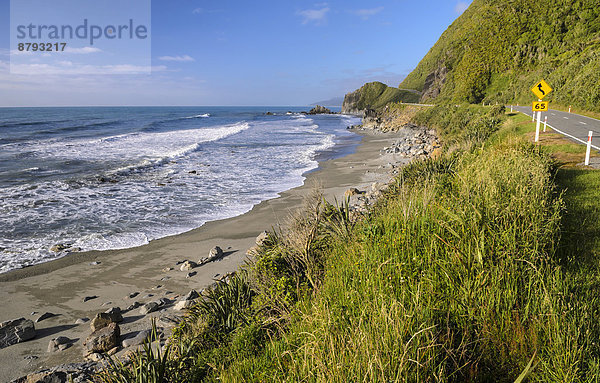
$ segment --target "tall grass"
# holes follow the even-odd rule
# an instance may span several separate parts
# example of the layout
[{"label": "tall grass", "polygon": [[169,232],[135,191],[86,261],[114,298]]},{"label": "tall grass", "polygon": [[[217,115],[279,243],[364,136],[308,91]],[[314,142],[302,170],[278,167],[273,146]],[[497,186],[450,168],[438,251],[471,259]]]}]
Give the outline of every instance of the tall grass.
[{"label": "tall grass", "polygon": [[325,381],[338,382],[361,381],[515,381],[525,369],[540,381],[570,380],[581,377],[576,366],[579,355],[574,335],[578,330],[562,318],[561,273],[553,257],[559,234],[562,200],[554,191],[552,161],[533,146],[520,141],[466,154],[459,159],[441,158],[411,166],[432,171],[427,178],[408,177],[378,213],[357,226],[352,243],[336,246],[328,259],[326,275],[320,293],[303,309],[299,318],[281,340],[270,344],[264,354],[242,366],[234,365],[222,375],[225,381]]},{"label": "tall grass", "polygon": [[[107,372],[115,382],[140,378],[139,365],[150,365],[158,359],[165,365],[163,381],[215,382],[433,382],[594,381],[599,375],[597,327],[593,324],[598,305],[588,290],[576,300],[581,274],[574,280],[569,264],[574,258],[561,256],[565,245],[559,246],[564,205],[561,193],[554,186],[555,164],[543,150],[514,137],[514,123],[500,128],[499,114],[474,107],[468,122],[484,122],[463,131],[442,156],[412,163],[402,170],[383,200],[361,221],[352,221],[347,201],[336,206],[326,203],[318,191],[308,196],[304,207],[282,228],[272,233],[255,252],[255,260],[227,284],[218,284],[190,314],[170,339],[169,357],[141,353],[130,365],[115,365]],[[458,121],[456,116],[435,116],[436,121]],[[460,108],[449,108],[441,113],[460,113]]]}]

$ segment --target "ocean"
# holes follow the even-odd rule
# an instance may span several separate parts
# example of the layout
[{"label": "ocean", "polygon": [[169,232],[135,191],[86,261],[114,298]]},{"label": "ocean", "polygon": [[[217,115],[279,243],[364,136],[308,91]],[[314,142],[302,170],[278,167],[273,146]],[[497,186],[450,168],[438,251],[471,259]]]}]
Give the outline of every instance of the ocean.
[{"label": "ocean", "polygon": [[347,126],[360,123],[360,118],[344,115],[305,115],[298,113],[309,108],[271,107],[79,107],[75,108],[0,108],[0,273],[51,260],[67,254],[52,247],[61,244],[81,251],[129,248],[145,244],[152,240],[189,231],[211,221],[243,214],[262,201],[276,197],[283,191],[302,185],[306,173],[318,167],[318,161],[345,155],[354,151],[361,137],[346,130]]}]

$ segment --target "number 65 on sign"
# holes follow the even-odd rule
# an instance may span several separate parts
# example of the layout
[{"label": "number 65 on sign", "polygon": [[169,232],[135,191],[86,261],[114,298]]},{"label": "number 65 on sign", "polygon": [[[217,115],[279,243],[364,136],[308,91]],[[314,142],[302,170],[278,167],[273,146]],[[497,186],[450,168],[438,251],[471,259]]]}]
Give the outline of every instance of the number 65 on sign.
[{"label": "number 65 on sign", "polygon": [[548,111],[548,102],[543,102],[539,101],[541,102],[533,102],[532,107],[532,111],[535,112],[544,112]]}]

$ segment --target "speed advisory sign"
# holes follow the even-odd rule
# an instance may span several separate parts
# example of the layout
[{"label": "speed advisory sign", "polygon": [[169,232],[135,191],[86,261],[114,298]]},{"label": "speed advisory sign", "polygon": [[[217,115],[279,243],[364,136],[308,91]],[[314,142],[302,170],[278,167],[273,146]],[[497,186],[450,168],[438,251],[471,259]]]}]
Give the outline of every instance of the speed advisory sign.
[{"label": "speed advisory sign", "polygon": [[548,111],[548,102],[538,101],[532,103],[532,111],[535,112],[543,112]]}]

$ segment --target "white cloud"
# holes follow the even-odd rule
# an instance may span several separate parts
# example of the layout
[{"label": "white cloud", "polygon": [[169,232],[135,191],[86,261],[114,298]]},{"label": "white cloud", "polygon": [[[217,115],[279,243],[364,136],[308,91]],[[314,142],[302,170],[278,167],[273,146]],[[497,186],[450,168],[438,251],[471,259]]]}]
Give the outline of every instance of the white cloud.
[{"label": "white cloud", "polygon": [[352,13],[359,16],[365,20],[372,16],[377,14],[384,10],[384,8],[385,7],[381,6],[379,7],[367,9],[362,9],[350,11]]},{"label": "white cloud", "polygon": [[98,48],[94,47],[90,47],[88,46],[86,47],[78,48],[66,47],[64,51],[64,52],[68,53],[79,54],[86,54],[102,52],[102,50]]},{"label": "white cloud", "polygon": [[317,7],[322,7],[317,9],[309,9],[296,12],[303,18],[302,24],[314,23],[318,25],[326,22],[326,16],[330,9],[326,3],[317,4]]},{"label": "white cloud", "polygon": [[24,50],[23,51],[15,50],[11,50],[10,53],[10,55],[15,55],[13,56],[22,55],[33,55],[33,53],[32,51],[28,51]]},{"label": "white cloud", "polygon": [[470,4],[466,1],[458,1],[458,2],[455,6],[455,12],[460,15],[461,14],[465,11],[466,11]]},{"label": "white cloud", "polygon": [[158,58],[159,60],[164,61],[187,62],[192,62],[196,60],[188,55],[184,55],[182,56],[162,56]]},{"label": "white cloud", "polygon": [[204,9],[202,8],[196,8],[191,12],[194,14],[199,14],[203,13]]}]

